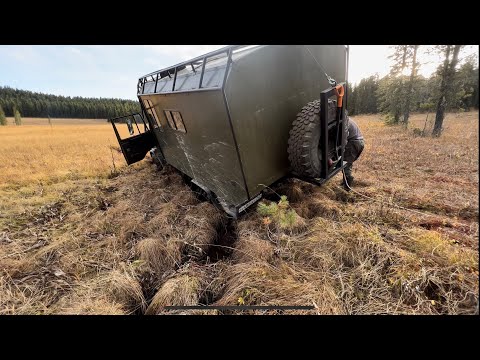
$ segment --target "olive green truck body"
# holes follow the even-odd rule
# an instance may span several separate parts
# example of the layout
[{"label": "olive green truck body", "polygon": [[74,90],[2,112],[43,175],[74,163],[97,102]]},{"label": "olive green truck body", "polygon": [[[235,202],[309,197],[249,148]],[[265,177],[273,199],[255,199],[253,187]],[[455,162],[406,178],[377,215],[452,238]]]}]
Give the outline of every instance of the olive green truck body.
[{"label": "olive green truck body", "polygon": [[[343,45],[263,45],[259,46],[230,46],[177,65],[146,75],[139,79],[137,91],[143,115],[138,114],[130,117],[137,127],[127,124],[130,130],[138,128],[138,134],[123,140],[117,129],[126,117],[110,119],[128,164],[143,159],[148,151],[154,147],[153,156],[158,156],[163,164],[167,163],[179,170],[207,193],[213,193],[226,212],[234,216],[259,199],[264,188],[291,174],[291,170],[287,150],[289,135],[293,121],[304,105],[319,98],[322,91],[331,88],[325,72],[338,83],[347,82],[348,48]],[[330,123],[335,119],[330,119],[326,123]]]}]

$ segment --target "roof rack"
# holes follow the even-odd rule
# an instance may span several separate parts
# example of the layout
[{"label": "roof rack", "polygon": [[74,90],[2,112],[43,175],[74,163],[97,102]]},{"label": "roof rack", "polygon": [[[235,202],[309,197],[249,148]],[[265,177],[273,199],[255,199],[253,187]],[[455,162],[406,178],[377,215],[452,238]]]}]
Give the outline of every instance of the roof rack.
[{"label": "roof rack", "polygon": [[[184,62],[179,63],[173,66],[162,69],[143,76],[139,80],[137,86],[137,94],[140,95],[146,94],[145,90],[145,86],[148,82],[154,84],[153,89],[153,93],[157,93],[157,88],[160,80],[169,77],[170,80],[173,77],[173,83],[170,91],[174,93],[177,83],[177,75],[183,70],[190,69],[186,71],[190,71],[196,74],[200,70],[200,76],[197,89],[202,89],[206,64],[221,59],[227,58],[227,70],[231,62],[232,54],[244,49],[252,47],[252,45],[230,45],[222,48]],[[223,81],[224,85],[228,71],[225,70]]]}]

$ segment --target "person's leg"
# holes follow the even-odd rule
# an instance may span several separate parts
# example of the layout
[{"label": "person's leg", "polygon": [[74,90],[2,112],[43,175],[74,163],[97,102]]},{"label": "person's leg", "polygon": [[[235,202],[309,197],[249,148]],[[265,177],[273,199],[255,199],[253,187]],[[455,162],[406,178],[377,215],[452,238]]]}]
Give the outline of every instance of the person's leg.
[{"label": "person's leg", "polygon": [[[353,185],[353,181],[354,179],[352,175],[352,170],[353,164],[348,162],[344,170],[345,172],[345,178],[343,178],[343,183],[344,187],[348,187],[345,185],[351,186]],[[345,181],[346,179],[346,183]]]},{"label": "person's leg", "polygon": [[[347,166],[345,168],[345,176],[349,186],[353,186],[354,178],[352,174],[354,160],[355,162],[363,151],[364,147],[364,140],[353,140],[348,142],[345,148],[344,154],[344,158],[347,162]],[[345,178],[343,182],[345,186]]]},{"label": "person's leg", "polygon": [[[353,141],[349,141],[346,145],[345,147],[344,154],[344,159],[347,163],[347,164],[344,170],[346,179],[347,182],[350,187],[353,183],[352,169],[353,165],[354,157],[354,146]],[[343,184],[346,188],[345,178],[343,180]]]},{"label": "person's leg", "polygon": [[357,152],[355,160],[357,160],[360,156],[364,149],[365,144],[364,141],[365,140],[358,140],[356,143]]}]

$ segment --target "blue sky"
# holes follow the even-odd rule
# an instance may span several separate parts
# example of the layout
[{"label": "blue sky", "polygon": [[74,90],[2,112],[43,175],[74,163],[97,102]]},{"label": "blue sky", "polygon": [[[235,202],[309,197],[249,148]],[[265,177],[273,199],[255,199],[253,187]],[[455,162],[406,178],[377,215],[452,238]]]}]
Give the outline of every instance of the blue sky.
[{"label": "blue sky", "polygon": [[[129,99],[136,99],[136,85],[139,77],[146,74],[219,48],[224,45],[123,45],[119,46],[107,45],[67,45],[63,46],[37,45],[1,45],[0,50],[0,86],[4,86],[58,95],[93,97],[109,97]],[[357,82],[362,78],[378,73],[381,77],[388,72],[390,63],[387,57],[391,50],[387,45],[351,45],[349,77],[352,82]],[[435,69],[440,59],[435,55],[422,54],[420,58],[424,60],[420,73],[427,76]],[[464,53],[478,52],[478,47],[469,47]]]},{"label": "blue sky", "polygon": [[144,46],[136,45],[132,46],[84,45],[52,46],[41,45],[25,46],[0,46],[0,85],[40,92],[69,96],[102,97],[110,97],[130,99],[136,99],[136,84],[140,76],[189,58],[209,51],[219,46]]}]

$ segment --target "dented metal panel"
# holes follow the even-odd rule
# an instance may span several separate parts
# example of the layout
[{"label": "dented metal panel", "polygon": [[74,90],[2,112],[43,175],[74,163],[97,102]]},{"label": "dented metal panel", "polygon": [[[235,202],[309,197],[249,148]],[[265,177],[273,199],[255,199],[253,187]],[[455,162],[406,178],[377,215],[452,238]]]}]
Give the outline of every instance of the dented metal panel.
[{"label": "dented metal panel", "polygon": [[[162,95],[142,95],[141,99],[150,99],[153,103],[161,125],[155,132],[165,158],[168,163],[210,189],[218,196],[231,204],[238,205],[248,200],[247,193],[242,175],[225,104],[222,91],[202,91],[194,93],[181,93]],[[185,133],[171,128],[168,123],[164,111],[166,109],[173,109],[180,112],[186,129]]]},{"label": "dented metal panel", "polygon": [[[298,112],[309,102],[319,98],[322,91],[330,87],[324,72],[339,82],[346,81],[347,53],[344,45],[264,45],[248,48],[228,47],[167,69],[149,74],[139,79],[137,90],[139,98],[151,100],[161,125],[153,131],[166,161],[190,177],[229,204],[237,206],[255,198],[265,188],[289,173],[287,147],[290,128]],[[165,111],[171,111],[172,119],[168,124]]]}]

